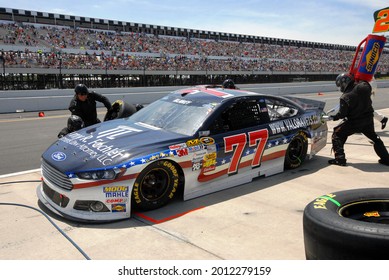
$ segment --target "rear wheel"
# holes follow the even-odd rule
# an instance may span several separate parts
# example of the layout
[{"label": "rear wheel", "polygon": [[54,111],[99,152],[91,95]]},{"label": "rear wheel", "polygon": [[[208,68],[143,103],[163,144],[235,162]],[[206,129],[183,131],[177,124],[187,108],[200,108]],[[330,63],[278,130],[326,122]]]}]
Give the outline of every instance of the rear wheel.
[{"label": "rear wheel", "polygon": [[134,183],[132,195],[132,204],[136,209],[144,211],[157,209],[168,203],[174,196],[177,191],[179,183],[179,175],[176,165],[170,161],[162,160],[150,164],[141,172]]},{"label": "rear wheel", "polygon": [[304,161],[307,155],[308,143],[307,137],[305,133],[303,132],[298,132],[294,137],[289,144],[286,152],[285,159],[285,168],[288,169],[293,169],[299,167]]}]

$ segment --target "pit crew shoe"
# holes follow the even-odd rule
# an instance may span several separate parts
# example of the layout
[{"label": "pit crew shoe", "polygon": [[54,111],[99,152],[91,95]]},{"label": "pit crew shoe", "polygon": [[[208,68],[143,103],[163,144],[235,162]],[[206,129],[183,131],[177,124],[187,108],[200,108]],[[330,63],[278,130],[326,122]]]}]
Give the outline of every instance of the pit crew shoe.
[{"label": "pit crew shoe", "polygon": [[382,131],[386,126],[388,119],[389,118],[385,117],[381,120],[382,125],[381,127]]},{"label": "pit crew shoe", "polygon": [[389,166],[389,162],[387,159],[386,161],[381,159],[380,159],[377,161],[381,164]]},{"label": "pit crew shoe", "polygon": [[338,159],[334,158],[336,159],[332,159],[327,162],[332,165],[346,166],[346,159]]}]

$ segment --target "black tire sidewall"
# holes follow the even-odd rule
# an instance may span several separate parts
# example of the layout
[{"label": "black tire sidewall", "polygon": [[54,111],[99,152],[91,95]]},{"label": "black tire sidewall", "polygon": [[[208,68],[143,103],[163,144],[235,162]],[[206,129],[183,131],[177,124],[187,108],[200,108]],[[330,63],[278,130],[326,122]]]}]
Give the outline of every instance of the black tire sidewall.
[{"label": "black tire sidewall", "polygon": [[388,225],[383,224],[360,221],[345,217],[342,217],[339,213],[340,208],[351,203],[368,201],[373,200],[389,200],[389,189],[383,188],[368,188],[343,191],[321,196],[308,204],[304,210],[303,221],[304,242],[306,258],[309,259],[389,259],[389,229]]},{"label": "black tire sidewall", "polygon": [[[304,132],[300,131],[294,136],[290,142],[286,151],[285,158],[285,163],[284,165],[286,169],[294,169],[300,167],[305,160],[305,159],[307,155],[308,144],[308,140],[307,136]],[[303,145],[303,150],[301,155],[298,161],[295,161],[291,160],[289,156],[291,144],[295,141],[300,141]]]},{"label": "black tire sidewall", "polygon": [[[135,181],[132,192],[132,204],[135,209],[143,211],[153,210],[161,207],[167,203],[174,198],[174,196],[178,189],[179,181],[179,175],[177,167],[173,162],[165,160],[160,160],[150,164],[140,173]],[[164,193],[158,200],[154,200],[150,201],[142,195],[141,186],[141,182],[144,176],[154,169],[156,168],[164,170],[169,177],[169,184],[166,189]]]}]

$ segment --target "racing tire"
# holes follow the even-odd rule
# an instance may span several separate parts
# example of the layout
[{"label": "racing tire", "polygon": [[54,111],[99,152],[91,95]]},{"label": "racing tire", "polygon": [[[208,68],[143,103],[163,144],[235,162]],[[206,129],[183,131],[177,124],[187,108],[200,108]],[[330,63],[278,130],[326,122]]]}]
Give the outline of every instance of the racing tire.
[{"label": "racing tire", "polygon": [[163,206],[173,199],[178,189],[179,183],[179,172],[176,165],[170,161],[162,160],[151,163],[138,176],[134,184],[132,194],[132,204],[135,210],[146,211],[153,210]]},{"label": "racing tire", "polygon": [[112,105],[111,109],[107,111],[107,112],[104,118],[104,121],[106,121],[128,117],[135,113],[137,110],[134,105],[130,104],[127,103],[122,100],[116,100]]},{"label": "racing tire", "polygon": [[284,162],[285,169],[294,169],[300,167],[304,161],[307,155],[308,144],[308,140],[306,134],[303,132],[298,132],[293,138],[290,142],[287,149],[285,156],[285,164]]},{"label": "racing tire", "polygon": [[389,188],[368,188],[343,191],[321,196],[308,204],[304,209],[303,220],[303,231],[306,260],[379,260],[388,259],[389,245]]}]

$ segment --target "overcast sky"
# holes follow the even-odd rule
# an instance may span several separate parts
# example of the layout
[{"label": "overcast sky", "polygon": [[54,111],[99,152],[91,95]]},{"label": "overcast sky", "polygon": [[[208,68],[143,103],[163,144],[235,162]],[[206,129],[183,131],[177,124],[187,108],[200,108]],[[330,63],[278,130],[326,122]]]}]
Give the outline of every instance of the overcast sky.
[{"label": "overcast sky", "polygon": [[37,0],[29,1],[11,0],[4,1],[0,0],[0,7],[29,10],[122,21],[185,28],[260,36],[327,43],[342,44],[356,46],[368,35],[372,33],[374,22],[373,15],[375,11],[389,6],[389,1],[380,0],[239,0],[211,1],[197,0],[107,0],[49,1]]}]

